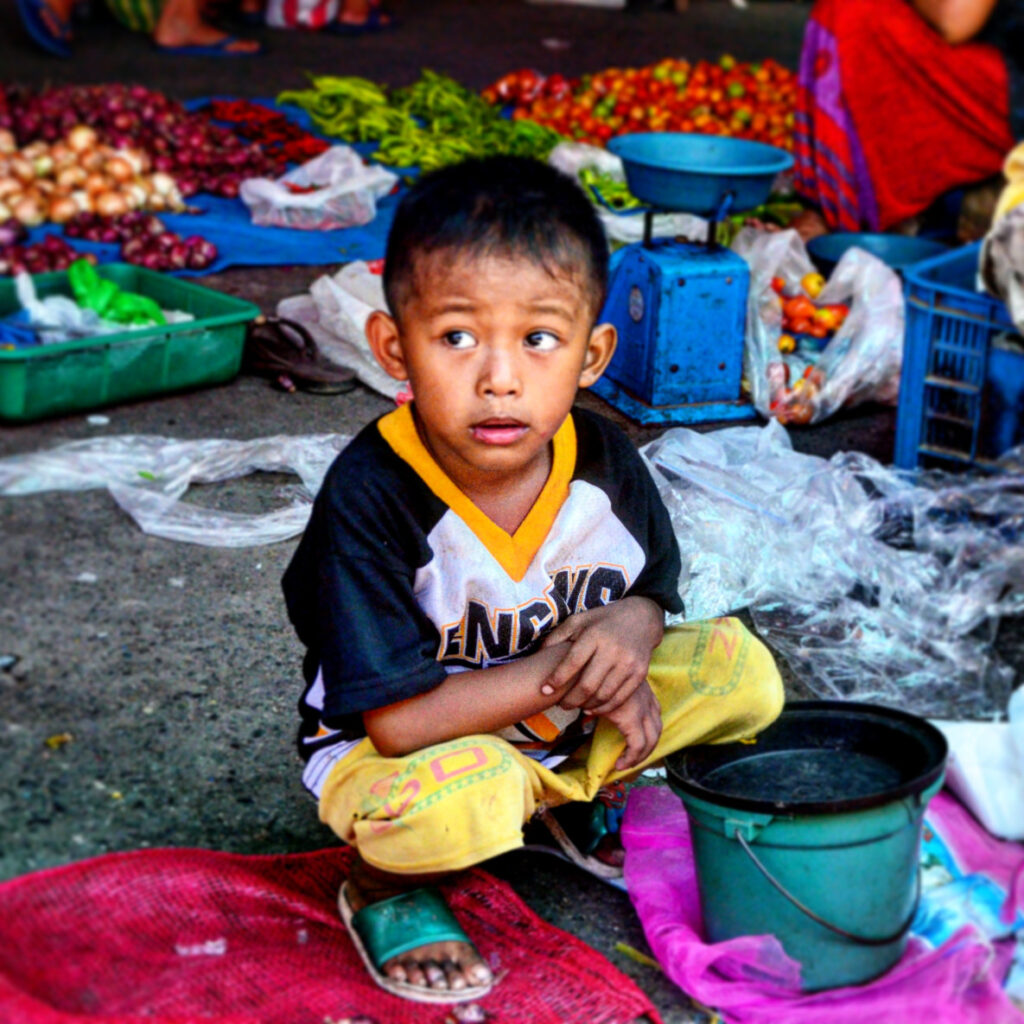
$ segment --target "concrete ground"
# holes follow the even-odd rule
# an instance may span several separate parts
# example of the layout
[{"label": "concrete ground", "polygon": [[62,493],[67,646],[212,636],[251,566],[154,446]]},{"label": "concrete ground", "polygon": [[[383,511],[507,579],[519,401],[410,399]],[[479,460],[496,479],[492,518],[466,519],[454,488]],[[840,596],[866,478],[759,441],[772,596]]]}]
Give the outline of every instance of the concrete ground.
[{"label": "concrete ground", "polygon": [[[310,850],[333,842],[301,787],[293,741],[302,652],[287,622],[278,584],[295,542],[239,550],[190,546],[147,536],[101,491],[0,499],[0,701],[0,879],[110,851],[172,845],[261,853]],[[808,7],[785,2],[755,2],[745,11],[716,0],[696,0],[685,14],[642,4],[625,11],[501,1],[393,0],[402,25],[392,33],[352,40],[309,34],[260,32],[270,51],[258,60],[172,60],[152,53],[147,40],[105,23],[80,26],[72,61],[45,58],[24,37],[12,3],[0,9],[0,76],[29,84],[135,80],[185,99],[210,94],[267,95],[301,82],[304,71],[361,74],[393,84],[407,83],[426,65],[480,88],[501,72],[525,65],[573,74],[613,64],[645,63],[667,55],[711,58],[726,50],[745,60],[771,55],[794,67]],[[107,409],[108,425],[92,426],[83,415],[0,429],[0,457],[98,435],[147,434],[193,439],[355,431],[390,405],[364,387],[336,399],[285,394],[245,375],[228,386]],[[701,1013],[657,971],[616,952],[616,942],[647,949],[628,897],[549,857],[518,852],[489,863],[543,917],[589,941],[646,989],[668,1023],[701,1019]],[[891,457],[895,416],[891,409],[868,408],[792,434],[797,449],[824,455],[857,448],[887,462]],[[306,290],[321,268],[232,269],[202,283],[245,297],[271,312],[280,298]],[[242,511],[262,511],[280,504],[278,489],[292,477],[263,475],[199,489],[193,500]],[[629,427],[639,444],[659,432]]]}]

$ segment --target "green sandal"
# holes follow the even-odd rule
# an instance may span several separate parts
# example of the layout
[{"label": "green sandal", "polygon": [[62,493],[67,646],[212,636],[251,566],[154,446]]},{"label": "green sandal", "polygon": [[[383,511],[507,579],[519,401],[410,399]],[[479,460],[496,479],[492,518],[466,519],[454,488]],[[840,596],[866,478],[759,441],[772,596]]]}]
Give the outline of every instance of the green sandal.
[{"label": "green sandal", "polygon": [[380,969],[388,960],[411,950],[433,942],[452,941],[473,944],[436,888],[418,888],[366,906],[354,913],[349,901],[346,881],[339,893],[339,909],[346,927],[368,971],[378,986],[400,997],[415,1001],[431,1003],[458,1003],[476,1000],[488,994],[494,982],[457,990],[433,989],[391,979]]}]

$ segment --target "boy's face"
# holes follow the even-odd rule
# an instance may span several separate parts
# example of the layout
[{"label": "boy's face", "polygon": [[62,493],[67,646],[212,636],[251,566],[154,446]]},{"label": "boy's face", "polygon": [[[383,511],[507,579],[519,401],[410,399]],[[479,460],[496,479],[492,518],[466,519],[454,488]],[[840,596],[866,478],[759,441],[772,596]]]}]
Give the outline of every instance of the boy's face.
[{"label": "boy's face", "polygon": [[593,313],[583,274],[550,273],[525,256],[474,256],[440,251],[424,258],[401,310],[400,325],[385,313],[373,313],[366,326],[373,353],[391,376],[411,382],[419,425],[427,445],[445,472],[466,494],[536,472],[547,472],[550,441],[569,413],[578,387],[590,386],[601,375],[615,349],[615,329],[607,324],[591,328]]}]

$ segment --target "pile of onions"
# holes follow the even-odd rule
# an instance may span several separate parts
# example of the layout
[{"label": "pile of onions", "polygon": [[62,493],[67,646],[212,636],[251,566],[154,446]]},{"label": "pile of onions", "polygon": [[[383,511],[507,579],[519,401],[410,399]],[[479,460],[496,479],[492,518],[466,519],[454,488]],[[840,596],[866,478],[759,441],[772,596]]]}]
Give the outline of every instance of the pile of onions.
[{"label": "pile of onions", "polygon": [[109,84],[94,86],[69,86],[46,89],[38,93],[19,86],[0,87],[0,127],[10,130],[21,147],[37,140],[56,142],[77,125],[89,125],[95,132],[100,143],[116,148],[142,151],[150,157],[154,171],[172,175],[184,197],[202,191],[235,198],[241,181],[251,177],[279,177],[286,167],[282,160],[267,155],[257,143],[247,144],[228,130],[213,123],[206,114],[190,113],[179,103],[140,85]]},{"label": "pile of onions", "polygon": [[30,228],[46,222],[64,223],[80,212],[95,212],[108,216],[116,216],[134,209],[153,210],[183,210],[184,203],[176,182],[169,174],[152,170],[150,156],[139,150],[119,149],[100,143],[94,129],[78,124],[62,139],[52,143],[38,140],[18,149],[12,132],[0,128],[0,221],[13,217]]},{"label": "pile of onions", "polygon": [[101,243],[121,243],[120,256],[126,262],[154,270],[207,269],[217,257],[218,252],[214,244],[196,235],[185,238],[168,229],[158,217],[135,211],[112,218],[83,213],[76,216],[66,224],[65,231],[68,236]]},{"label": "pile of onions", "polygon": [[[42,241],[29,245],[20,245],[20,240],[4,244],[2,239],[7,237],[4,231],[9,225],[4,224],[0,226],[0,275],[12,275],[24,272],[32,274],[65,270],[77,259],[82,258],[83,254],[76,252],[64,239],[57,235],[47,235]],[[83,257],[95,264],[95,255],[89,254]]]}]

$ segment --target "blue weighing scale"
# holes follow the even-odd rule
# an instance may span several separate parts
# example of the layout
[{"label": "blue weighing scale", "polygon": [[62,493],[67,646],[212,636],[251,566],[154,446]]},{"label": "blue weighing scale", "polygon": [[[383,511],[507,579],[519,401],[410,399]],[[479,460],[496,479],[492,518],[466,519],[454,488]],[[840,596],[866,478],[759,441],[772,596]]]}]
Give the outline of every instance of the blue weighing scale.
[{"label": "blue weighing scale", "polygon": [[[754,418],[756,410],[740,393],[750,269],[742,258],[714,241],[716,223],[732,212],[756,208],[767,200],[776,175],[792,166],[792,156],[777,147],[741,139],[682,133],[645,133],[613,137],[607,147],[623,160],[629,191],[652,208],[644,212],[644,239],[613,253],[609,294],[600,320],[614,324],[618,332],[618,347],[604,375],[591,389],[630,418],[643,424],[681,424]],[[690,212],[710,220],[707,242],[652,238],[653,217],[659,212]]]}]

